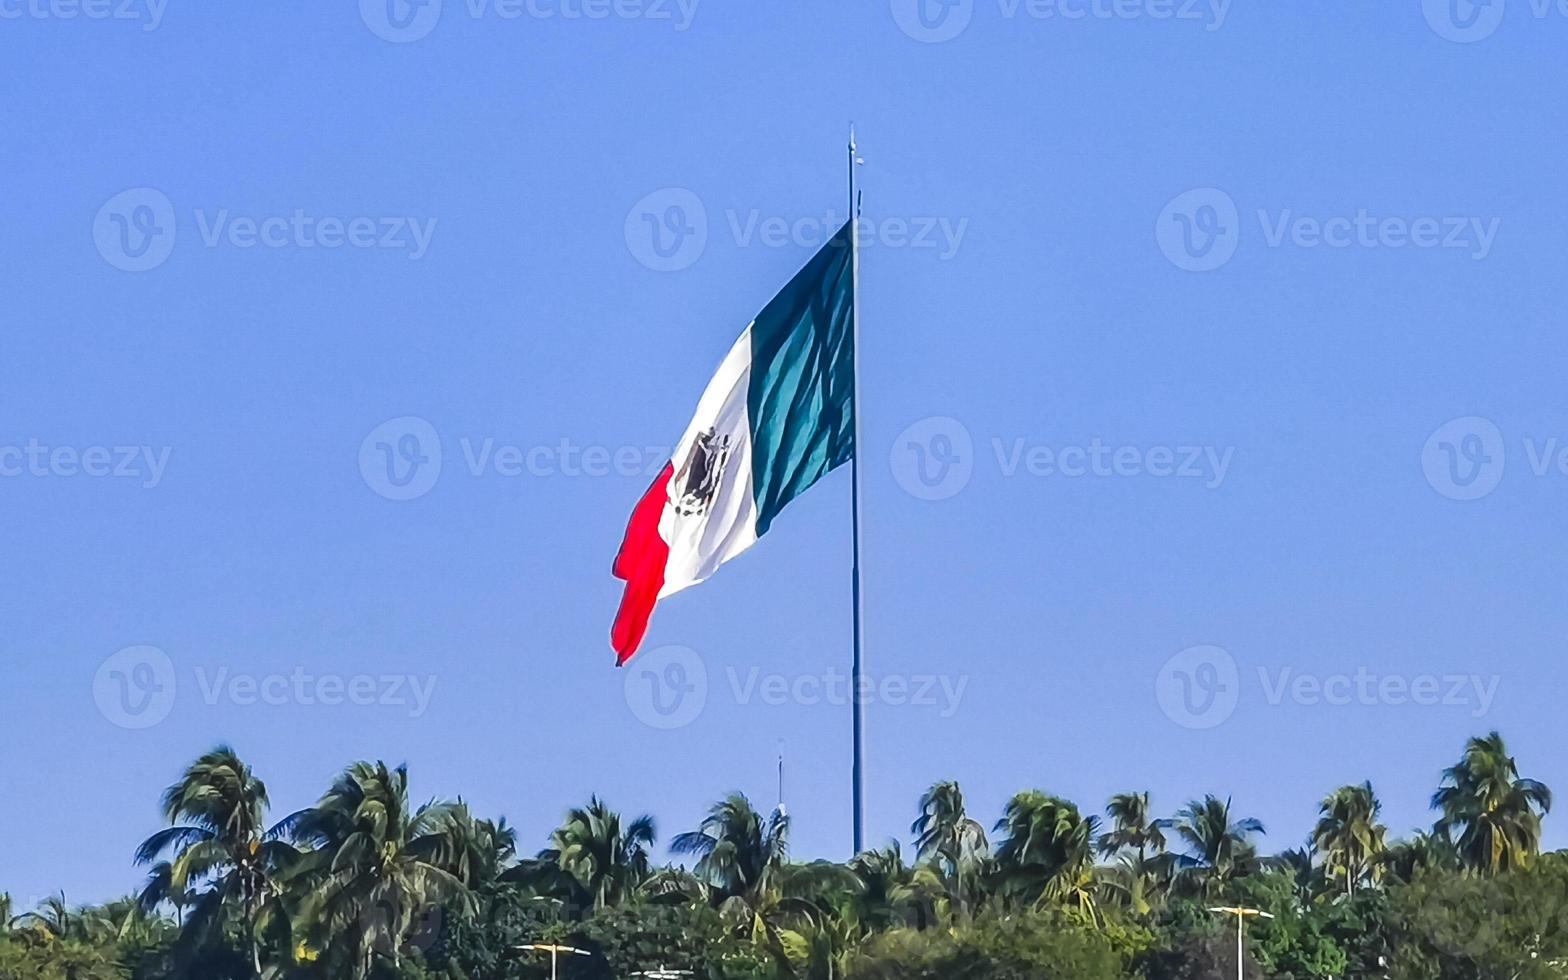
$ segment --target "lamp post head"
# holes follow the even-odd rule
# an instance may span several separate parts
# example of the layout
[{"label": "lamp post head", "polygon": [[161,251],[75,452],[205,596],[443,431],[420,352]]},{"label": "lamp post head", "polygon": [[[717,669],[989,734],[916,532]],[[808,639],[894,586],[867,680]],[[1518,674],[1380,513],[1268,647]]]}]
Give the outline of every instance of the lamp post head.
[{"label": "lamp post head", "polygon": [[1274,919],[1274,915],[1265,911],[1244,907],[1218,906],[1220,907],[1211,907],[1207,910],[1214,913],[1233,915],[1240,917],[1258,917]]}]

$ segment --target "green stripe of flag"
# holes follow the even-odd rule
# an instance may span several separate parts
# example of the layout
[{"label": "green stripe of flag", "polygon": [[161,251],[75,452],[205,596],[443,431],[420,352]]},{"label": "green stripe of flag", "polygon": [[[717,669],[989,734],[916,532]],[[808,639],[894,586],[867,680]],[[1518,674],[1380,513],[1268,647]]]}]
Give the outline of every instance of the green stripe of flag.
[{"label": "green stripe of flag", "polygon": [[783,506],[854,455],[854,343],[851,226],[847,222],[757,317],[751,329],[752,360],[747,406],[753,438],[753,494],[757,505],[756,534],[762,536]]}]

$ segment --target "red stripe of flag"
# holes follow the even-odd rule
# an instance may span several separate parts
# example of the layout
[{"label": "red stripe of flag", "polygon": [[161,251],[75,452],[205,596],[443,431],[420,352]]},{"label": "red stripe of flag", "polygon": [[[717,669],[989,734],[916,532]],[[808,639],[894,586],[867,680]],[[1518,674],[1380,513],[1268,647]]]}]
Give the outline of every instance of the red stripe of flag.
[{"label": "red stripe of flag", "polygon": [[659,524],[668,495],[668,486],[673,474],[673,463],[667,463],[633,510],[624,539],[613,566],[613,574],[627,582],[611,633],[612,646],[617,653],[617,666],[623,665],[634,655],[646,632],[652,612],[663,584],[670,548],[659,532]]}]

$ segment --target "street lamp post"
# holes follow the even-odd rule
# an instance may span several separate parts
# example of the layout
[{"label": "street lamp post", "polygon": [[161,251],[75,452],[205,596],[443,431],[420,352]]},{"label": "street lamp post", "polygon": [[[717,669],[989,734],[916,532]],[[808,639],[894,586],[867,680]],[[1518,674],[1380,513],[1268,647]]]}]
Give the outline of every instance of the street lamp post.
[{"label": "street lamp post", "polygon": [[557,980],[558,974],[558,956],[562,953],[584,956],[592,956],[589,951],[566,945],[540,943],[538,944],[523,944],[512,948],[522,951],[530,951],[549,952],[551,959],[551,980]]},{"label": "street lamp post", "polygon": [[1248,917],[1276,918],[1271,914],[1260,910],[1243,907],[1212,907],[1207,910],[1213,913],[1232,915],[1236,916],[1237,922],[1237,980],[1244,980],[1244,923]]}]

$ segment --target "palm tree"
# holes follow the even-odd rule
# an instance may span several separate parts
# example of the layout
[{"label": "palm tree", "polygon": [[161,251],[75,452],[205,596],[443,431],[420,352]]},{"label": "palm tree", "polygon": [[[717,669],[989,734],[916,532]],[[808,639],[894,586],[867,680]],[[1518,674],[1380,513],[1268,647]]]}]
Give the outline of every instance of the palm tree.
[{"label": "palm tree", "polygon": [[176,896],[196,896],[195,905],[185,922],[181,945],[188,951],[216,936],[225,910],[237,907],[249,943],[253,971],[260,976],[260,933],[264,918],[282,914],[276,877],[297,857],[297,852],[280,838],[281,826],[267,828],[264,821],[269,800],[265,785],[229,746],[221,745],[195,760],[162,796],[162,811],[170,826],[146,839],[135,853],[135,863],[146,866],[168,854],[168,872],[154,871],[154,876],[168,878],[157,890],[157,897],[175,901]]},{"label": "palm tree", "polygon": [[142,889],[137,895],[137,901],[143,912],[150,914],[160,905],[168,903],[175,911],[175,922],[183,926],[185,910],[194,897],[189,888],[175,884],[173,865],[167,861],[159,861],[152,865]]},{"label": "palm tree", "polygon": [[1072,802],[1034,790],[1019,793],[1010,800],[994,830],[1002,836],[996,851],[997,874],[1002,893],[1037,905],[1056,900],[1089,916],[1095,915],[1093,854],[1099,826],[1098,817],[1084,817]]},{"label": "palm tree", "polygon": [[789,819],[780,807],[765,819],[755,810],[743,794],[736,792],[713,806],[697,831],[679,834],[671,842],[673,853],[698,856],[693,874],[714,889],[715,899],[720,904],[731,898],[740,898],[753,908],[787,862]]},{"label": "palm tree", "polygon": [[895,842],[882,849],[863,852],[849,862],[848,869],[857,881],[847,911],[848,917],[874,931],[883,931],[905,925],[921,928],[933,924],[940,904],[948,899],[948,889],[938,869],[931,863],[913,866],[904,864],[900,846]]},{"label": "palm tree", "polygon": [[81,932],[78,916],[70,909],[63,892],[44,900],[34,909],[19,915],[9,921],[12,925],[32,930],[55,939],[69,938]]},{"label": "palm tree", "polygon": [[1385,849],[1386,827],[1377,821],[1382,807],[1369,781],[1360,785],[1340,787],[1320,803],[1320,818],[1312,834],[1312,846],[1324,857],[1325,871],[1337,881],[1342,881],[1346,895],[1354,898],[1356,884],[1365,879],[1376,883],[1383,869],[1377,859]]},{"label": "palm tree", "polygon": [[650,876],[649,849],[655,841],[655,825],[650,815],[639,816],[623,828],[621,816],[594,795],[586,807],[572,809],[563,823],[552,834],[549,848],[539,855],[540,860],[554,867],[568,877],[583,905],[595,909],[617,904],[629,898]]},{"label": "palm tree", "polygon": [[1148,915],[1164,900],[1172,884],[1174,856],[1168,853],[1141,857],[1136,851],[1124,850],[1116,856],[1115,863],[1096,868],[1097,884],[1104,901],[1129,910],[1140,916]]},{"label": "palm tree", "polygon": [[1315,860],[1313,849],[1309,841],[1308,846],[1287,850],[1265,862],[1267,867],[1289,877],[1298,905],[1303,909],[1308,908],[1325,890],[1324,866]]},{"label": "palm tree", "polygon": [[1451,843],[1445,838],[1423,832],[1417,832],[1410,839],[1396,841],[1388,846],[1380,856],[1378,862],[1389,876],[1400,882],[1409,884],[1420,874],[1430,870],[1455,870],[1458,865],[1458,858]]},{"label": "palm tree", "polygon": [[135,897],[124,897],[96,906],[82,909],[77,917],[75,932],[88,942],[98,945],[124,943],[133,947],[154,945],[162,941],[173,927],[166,919],[149,914]]},{"label": "palm tree", "polygon": [[1103,856],[1110,857],[1125,849],[1134,850],[1141,863],[1151,851],[1157,854],[1164,851],[1167,843],[1163,832],[1174,824],[1170,819],[1156,819],[1152,817],[1149,792],[1120,794],[1112,797],[1106,808],[1107,816],[1111,818],[1113,829],[1100,837],[1097,846]]},{"label": "palm tree", "polygon": [[466,887],[473,889],[493,884],[501,879],[516,857],[517,837],[515,829],[509,826],[504,817],[497,821],[475,818],[466,803],[460,797],[452,808],[448,835],[451,847],[451,858],[446,862],[447,869],[461,880]]},{"label": "palm tree", "polygon": [[378,952],[398,963],[404,943],[422,914],[439,907],[469,908],[469,892],[455,869],[462,865],[457,829],[467,808],[454,803],[435,801],[412,811],[409,804],[406,766],[389,769],[385,763],[356,762],[346,769],[313,808],[292,815],[286,823],[295,840],[310,848],[293,880],[304,892],[300,909],[310,943],[351,976],[366,977]]},{"label": "palm tree", "polygon": [[1491,874],[1528,866],[1540,850],[1541,816],[1551,810],[1552,794],[1543,783],[1520,777],[1516,761],[1509,755],[1500,733],[1493,731],[1488,736],[1469,739],[1460,762],[1444,771],[1442,784],[1431,800],[1431,807],[1442,812],[1433,832],[1453,844],[1465,869]]},{"label": "palm tree", "polygon": [[920,816],[911,824],[911,831],[915,836],[918,860],[941,860],[949,869],[955,869],[987,851],[988,845],[983,825],[968,816],[960,785],[953,780],[934,783],[919,800]]},{"label": "palm tree", "polygon": [[1230,798],[1222,801],[1210,794],[1200,801],[1192,801],[1178,813],[1173,825],[1178,839],[1185,843],[1186,853],[1178,856],[1183,878],[1197,893],[1208,895],[1233,879],[1252,873],[1260,866],[1252,837],[1266,833],[1262,823],[1252,818],[1232,819]]},{"label": "palm tree", "polygon": [[788,863],[788,818],[781,806],[764,819],[738,791],[713,806],[697,831],[678,834],[671,843],[673,853],[698,856],[692,876],[703,885],[711,901],[737,932],[748,935],[755,944],[769,952],[783,971],[793,971],[789,951],[798,945],[799,936],[786,928],[792,923],[823,923],[829,907],[857,884],[845,867],[820,861],[807,864]]},{"label": "palm tree", "polygon": [[934,783],[919,800],[920,815],[911,825],[917,851],[917,860],[931,864],[949,882],[948,899],[954,911],[961,915],[967,914],[969,906],[965,877],[974,882],[985,859],[989,846],[983,826],[967,814],[961,789],[955,780]]},{"label": "palm tree", "polygon": [[1153,817],[1149,793],[1120,793],[1111,798],[1105,810],[1113,828],[1099,837],[1096,847],[1101,856],[1117,858],[1116,863],[1100,870],[1102,890],[1115,902],[1140,914],[1148,913],[1170,885],[1172,858],[1165,852],[1167,844],[1165,832],[1174,823],[1169,819]]},{"label": "palm tree", "polygon": [[800,980],[837,980],[847,972],[852,953],[865,937],[851,918],[816,917],[802,922],[795,928],[782,933],[783,963],[788,963],[788,972],[783,975]]}]

